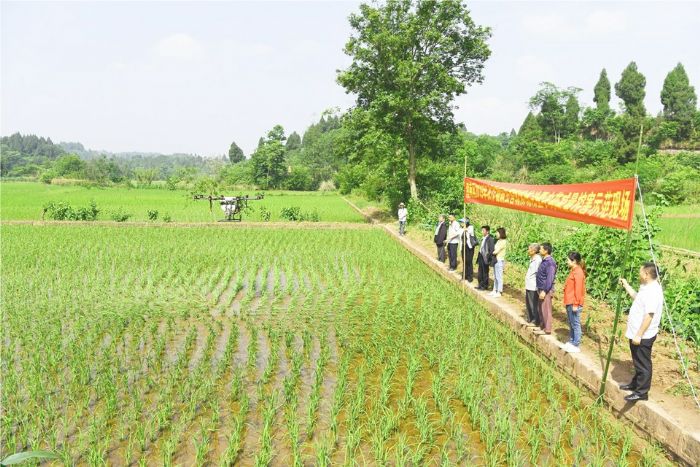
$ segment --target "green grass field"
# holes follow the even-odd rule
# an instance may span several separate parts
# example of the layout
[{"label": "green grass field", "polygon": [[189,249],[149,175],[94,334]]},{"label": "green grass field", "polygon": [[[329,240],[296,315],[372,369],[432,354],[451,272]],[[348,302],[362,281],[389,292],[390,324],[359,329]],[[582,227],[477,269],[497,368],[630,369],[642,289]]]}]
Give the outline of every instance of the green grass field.
[{"label": "green grass field", "polygon": [[[4,182],[0,188],[0,220],[41,220],[43,207],[46,203],[63,201],[69,203],[75,208],[87,206],[93,199],[101,211],[98,220],[110,220],[111,212],[120,209],[133,215],[130,220],[143,221],[148,219],[147,214],[148,210],[157,210],[160,217],[168,213],[174,222],[211,222],[223,218],[223,214],[219,206],[215,204],[210,214],[208,201],[193,201],[189,192],[160,189],[98,188],[89,188],[78,186],[57,186],[27,182]],[[303,212],[317,212],[320,222],[364,222],[363,218],[338,195],[334,193],[304,192],[266,192],[264,200],[249,203],[249,208],[242,218],[247,221],[261,221],[262,207],[270,211],[270,221],[281,220],[280,211],[286,207],[300,207]],[[232,195],[245,194],[254,195],[254,192],[232,193]]]},{"label": "green grass field", "polygon": [[659,219],[659,225],[662,230],[656,235],[660,244],[700,252],[700,218],[680,218],[663,218]]},{"label": "green grass field", "polygon": [[3,321],[3,379],[0,453],[41,449],[59,453],[61,460],[50,465],[584,465],[668,465],[663,455],[557,371],[552,363],[537,356],[482,306],[434,272],[380,229],[286,229],[284,236],[273,230],[255,228],[227,229],[211,226],[43,224],[39,225],[4,225],[0,247]]},{"label": "green grass field", "polygon": [[663,208],[663,215],[691,215],[700,216],[700,205],[695,204],[693,205],[689,205],[669,206]]}]

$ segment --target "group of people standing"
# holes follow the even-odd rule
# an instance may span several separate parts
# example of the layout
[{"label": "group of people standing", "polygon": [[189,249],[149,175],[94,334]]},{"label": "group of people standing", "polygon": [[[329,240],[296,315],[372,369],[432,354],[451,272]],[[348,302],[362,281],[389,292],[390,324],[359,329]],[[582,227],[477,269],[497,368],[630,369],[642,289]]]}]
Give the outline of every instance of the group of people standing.
[{"label": "group of people standing", "polygon": [[[455,215],[440,215],[435,229],[434,236],[438,260],[443,263],[448,259],[449,271],[457,271],[457,255],[461,245],[462,269],[462,280],[472,283],[474,278],[474,257],[476,252],[478,290],[489,290],[489,271],[492,266],[494,270],[493,289],[489,295],[497,298],[502,296],[506,254],[508,243],[505,228],[499,227],[493,237],[489,224],[481,227],[481,240],[477,239],[474,228],[468,216],[457,220]],[[652,262],[646,262],[639,270],[640,289],[636,292],[624,278],[619,278],[619,283],[633,300],[629,314],[626,333],[635,370],[635,375],[631,382],[620,385],[621,389],[632,392],[624,398],[630,402],[647,400],[652,378],[651,350],[659,329],[664,301],[663,291],[658,280],[658,266]],[[535,328],[535,333],[548,335],[552,333],[552,308],[558,265],[552,255],[553,248],[550,242],[530,243],[527,253],[530,259],[525,276],[525,287],[526,319],[529,326]],[[586,294],[586,266],[581,254],[571,250],[565,257],[569,272],[565,281],[562,300],[566,311],[569,328],[569,339],[562,347],[567,353],[579,353],[582,339],[582,316]],[[407,211],[402,203],[399,210],[400,235],[404,235],[407,216]]]},{"label": "group of people standing", "polygon": [[494,283],[490,296],[501,297],[503,290],[503,278],[507,245],[507,237],[505,228],[501,227],[496,230],[495,237],[491,235],[491,227],[487,225],[481,227],[481,241],[477,240],[474,227],[468,217],[457,220],[455,215],[449,215],[447,222],[444,215],[440,215],[435,229],[434,242],[437,248],[438,261],[445,262],[445,246],[447,246],[447,255],[449,259],[449,271],[456,271],[457,265],[457,256],[461,244],[461,253],[463,268],[462,279],[471,283],[474,279],[474,257],[476,252],[478,290],[489,290],[489,271],[492,266],[494,270]]},{"label": "group of people standing", "polygon": [[[444,262],[446,245],[450,271],[457,271],[457,254],[460,244],[463,268],[462,279],[471,283],[474,278],[474,257],[476,252],[478,290],[489,290],[489,270],[493,268],[493,287],[489,295],[498,298],[502,296],[504,284],[505,261],[508,244],[506,230],[503,226],[496,229],[495,236],[491,234],[491,228],[488,224],[481,227],[481,240],[477,240],[474,227],[467,216],[458,220],[452,214],[446,220],[444,215],[440,215],[435,229],[434,242],[437,248],[438,261]],[[552,255],[552,243],[531,243],[528,248],[530,262],[525,277],[525,290],[526,318],[529,326],[538,328],[535,332],[539,334],[552,334],[552,305],[557,269],[557,264]],[[564,301],[570,329],[568,342],[562,347],[569,353],[579,353],[582,335],[581,319],[586,291],[585,284],[586,271],[584,262],[579,252],[573,251],[567,255],[567,261],[570,271],[564,286]]]}]

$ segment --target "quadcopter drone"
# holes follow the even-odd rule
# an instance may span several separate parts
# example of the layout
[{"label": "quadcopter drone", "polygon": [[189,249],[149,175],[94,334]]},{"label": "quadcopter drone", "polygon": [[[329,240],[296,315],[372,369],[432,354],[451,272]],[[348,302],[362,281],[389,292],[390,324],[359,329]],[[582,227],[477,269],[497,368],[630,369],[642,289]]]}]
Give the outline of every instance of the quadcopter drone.
[{"label": "quadcopter drone", "polygon": [[210,208],[210,212],[212,212],[214,201],[218,201],[226,218],[219,221],[222,222],[242,221],[242,211],[248,207],[248,201],[260,200],[264,198],[264,194],[259,194],[253,197],[247,195],[243,196],[221,196],[203,195],[200,194],[192,196],[194,200],[209,200]]}]

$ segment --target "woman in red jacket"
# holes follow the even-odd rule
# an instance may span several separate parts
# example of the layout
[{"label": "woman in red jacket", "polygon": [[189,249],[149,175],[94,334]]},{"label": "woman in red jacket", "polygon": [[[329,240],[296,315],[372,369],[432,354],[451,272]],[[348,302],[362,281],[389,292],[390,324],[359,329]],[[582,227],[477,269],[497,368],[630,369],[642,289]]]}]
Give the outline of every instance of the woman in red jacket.
[{"label": "woman in red jacket", "polygon": [[585,293],[585,278],[586,274],[585,265],[580,254],[576,251],[568,252],[567,259],[567,263],[570,268],[570,273],[565,283],[564,292],[564,303],[566,308],[568,320],[570,328],[570,338],[568,343],[563,347],[566,352],[573,353],[579,353],[582,334],[581,327],[581,316],[583,309]]}]

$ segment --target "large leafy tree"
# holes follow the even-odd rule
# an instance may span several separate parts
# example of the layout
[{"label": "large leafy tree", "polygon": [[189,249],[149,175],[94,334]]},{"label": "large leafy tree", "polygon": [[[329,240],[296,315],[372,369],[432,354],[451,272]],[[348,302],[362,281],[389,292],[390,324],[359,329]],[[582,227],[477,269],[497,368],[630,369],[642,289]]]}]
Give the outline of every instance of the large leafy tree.
[{"label": "large leafy tree", "polygon": [[265,138],[261,138],[261,143],[251,157],[251,161],[253,166],[253,177],[256,183],[267,189],[281,187],[287,170],[285,158],[286,149],[283,143],[286,139],[282,125],[277,125],[270,130]]},{"label": "large leafy tree", "polygon": [[679,123],[679,136],[684,137],[688,137],[692,128],[692,124],[693,118],[696,112],[697,100],[697,96],[694,87],[690,85],[689,79],[683,66],[680,62],[673,70],[669,72],[664,81],[661,93],[661,101],[663,105],[663,115],[667,120]]},{"label": "large leafy tree", "polygon": [[611,85],[605,68],[603,68],[600,74],[599,79],[594,88],[594,101],[598,110],[605,113],[608,113],[610,109],[609,103],[611,96]]},{"label": "large leafy tree", "polygon": [[289,151],[298,150],[301,146],[301,138],[298,133],[294,132],[292,132],[289,136],[286,143],[286,149]]},{"label": "large leafy tree", "polygon": [[530,108],[533,110],[539,110],[538,118],[540,126],[545,134],[550,140],[558,143],[562,138],[569,135],[578,123],[578,114],[580,110],[576,96],[581,91],[579,88],[571,87],[563,89],[549,82],[542,82],[538,91],[530,100]]},{"label": "large leafy tree", "polygon": [[245,157],[242,149],[234,142],[232,142],[228,153],[229,160],[233,164],[241,162],[245,160]]},{"label": "large leafy tree", "polygon": [[580,105],[577,99],[575,93],[568,96],[565,106],[565,125],[567,136],[573,135],[577,133],[579,127],[580,113]]},{"label": "large leafy tree", "polygon": [[541,139],[542,135],[542,130],[536,116],[532,112],[528,112],[528,113],[520,128],[518,132],[518,136],[522,138],[533,140],[537,140]]},{"label": "large leafy tree", "polygon": [[624,103],[625,110],[628,115],[636,118],[640,118],[646,116],[646,110],[644,105],[646,78],[642,73],[638,71],[636,63],[633,61],[623,70],[620,81],[615,84],[615,93]]},{"label": "large leafy tree", "polygon": [[351,15],[350,24],[354,32],[345,47],[345,53],[352,57],[352,64],[345,70],[339,72],[338,81],[348,92],[357,94],[357,106],[369,112],[381,130],[400,140],[408,159],[408,182],[412,198],[418,198],[416,179],[419,151],[441,131],[454,129],[452,100],[465,92],[468,85],[482,82],[484,63],[490,54],[486,41],[490,36],[490,28],[475,25],[464,3],[456,0],[390,0],[381,5],[361,4],[359,13]]}]

